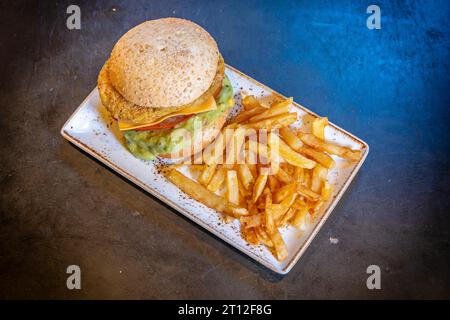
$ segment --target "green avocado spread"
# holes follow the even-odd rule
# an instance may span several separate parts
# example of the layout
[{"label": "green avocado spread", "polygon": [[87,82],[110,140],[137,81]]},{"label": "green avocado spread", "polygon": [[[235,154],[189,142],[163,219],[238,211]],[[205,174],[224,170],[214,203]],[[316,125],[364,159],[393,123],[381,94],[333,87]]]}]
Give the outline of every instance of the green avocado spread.
[{"label": "green avocado spread", "polygon": [[139,158],[146,160],[152,160],[160,154],[167,154],[179,151],[183,149],[184,141],[184,134],[186,129],[193,136],[199,131],[195,129],[201,126],[205,126],[214,121],[224,112],[231,107],[230,101],[233,97],[233,91],[229,79],[225,76],[223,80],[222,88],[220,93],[216,100],[217,108],[212,110],[197,114],[187,120],[176,125],[174,128],[149,131],[142,131],[130,130],[124,132],[125,144],[132,154]]}]

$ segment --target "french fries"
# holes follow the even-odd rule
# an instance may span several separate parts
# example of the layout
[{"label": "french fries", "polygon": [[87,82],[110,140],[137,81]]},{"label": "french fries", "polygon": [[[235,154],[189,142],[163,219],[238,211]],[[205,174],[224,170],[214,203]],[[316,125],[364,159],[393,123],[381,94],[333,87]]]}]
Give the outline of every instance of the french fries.
[{"label": "french fries", "polygon": [[245,205],[246,203],[245,199],[251,195],[251,191],[245,189],[242,183],[238,178],[237,181],[239,196],[239,204]]},{"label": "french fries", "polygon": [[243,112],[242,112],[234,118],[234,122],[236,123],[240,123],[244,122],[253,117],[267,110],[268,109],[261,107],[263,106],[256,106],[258,107],[251,108]]},{"label": "french fries", "polygon": [[[283,139],[293,150],[297,151],[302,154],[308,158],[317,162],[322,165],[328,169],[334,168],[335,162],[329,155],[324,152],[305,146],[304,146],[302,142],[294,132],[289,127],[285,127],[280,129],[280,134]],[[323,125],[324,123],[328,123],[328,118],[317,118],[320,119],[325,119],[326,121],[320,120],[319,124]],[[319,131],[316,124],[316,133]],[[313,123],[316,123],[314,120]]]},{"label": "french fries", "polygon": [[327,170],[323,167],[319,165],[315,166],[317,167],[314,167],[312,176],[311,181],[311,190],[316,193],[320,192],[321,188],[327,177]]},{"label": "french fries", "polygon": [[267,182],[268,176],[267,174],[259,174],[258,178],[257,178],[253,188],[252,200],[255,204],[256,202],[263,191]]},{"label": "french fries", "polygon": [[228,164],[239,163],[239,164],[243,163],[244,159],[242,152],[242,147],[245,141],[245,130],[242,128],[238,128],[233,131],[233,132],[232,136],[227,139],[228,141],[228,146],[226,150],[226,158],[225,163]]},{"label": "french fries", "polygon": [[276,225],[273,213],[273,206],[271,196],[270,194],[266,195],[265,210],[265,224],[267,233],[273,245],[273,249],[276,257],[279,261],[283,261],[287,256],[288,252],[286,246]]},{"label": "french fries", "polygon": [[326,117],[322,117],[324,118],[317,117],[312,123],[312,134],[316,136],[318,138],[322,140],[325,140],[325,128],[328,124],[328,118]]},{"label": "french fries", "polygon": [[252,95],[246,95],[242,100],[242,104],[245,110],[255,109],[256,108],[260,108],[261,106],[258,100]]},{"label": "french fries", "polygon": [[308,206],[304,204],[302,204],[296,211],[291,221],[292,225],[297,228],[304,228],[305,223],[306,225],[306,220],[308,213]]},{"label": "french fries", "polygon": [[297,114],[295,113],[283,113],[270,118],[268,118],[255,122],[249,123],[244,125],[245,128],[262,129],[273,129],[285,127],[293,123],[297,120]]},{"label": "french fries", "polygon": [[258,174],[257,171],[257,169],[256,164],[248,164],[248,166],[251,172],[254,179],[256,179]]},{"label": "french fries", "polygon": [[234,218],[239,218],[240,216],[249,214],[246,208],[239,207],[229,202],[225,199],[221,197],[210,191],[200,184],[188,178],[178,171],[174,169],[166,171],[165,175],[168,179],[180,189],[188,195],[194,199],[204,204],[209,207]]},{"label": "french fries", "polygon": [[267,164],[269,162],[270,158],[268,147],[267,145],[263,145],[263,144],[256,141],[248,141],[247,144],[248,148],[248,152],[252,152],[255,156],[254,159],[258,159],[259,157],[260,162],[264,160]]},{"label": "french fries", "polygon": [[213,192],[215,192],[220,189],[225,179],[226,173],[226,168],[223,166],[221,166],[214,174],[209,182],[207,186],[207,189]]},{"label": "french fries", "polygon": [[290,98],[275,104],[269,109],[257,115],[251,117],[249,120],[250,123],[259,121],[283,114],[288,114],[293,100],[294,99]]},{"label": "french fries", "polygon": [[239,205],[239,193],[238,180],[236,171],[232,170],[228,170],[227,173],[226,177],[227,195],[227,200],[231,203],[236,204],[234,205]]},{"label": "french fries", "polygon": [[273,248],[273,244],[264,227],[258,227],[254,229],[256,230],[255,231],[259,241],[269,248]]},{"label": "french fries", "polygon": [[333,144],[325,142],[317,138],[315,135],[306,133],[299,132],[300,139],[307,145],[312,147],[343,158],[353,161],[358,161],[361,157],[361,150],[353,150],[349,148],[340,146]]},{"label": "french fries", "polygon": [[269,146],[271,146],[271,150],[277,148],[272,148],[274,143],[278,143],[279,145],[278,151],[280,156],[284,159],[289,163],[295,166],[299,166],[300,167],[309,169],[313,168],[316,164],[316,162],[305,157],[291,149],[289,146],[276,135],[271,132],[269,140]]},{"label": "french fries", "polygon": [[199,178],[199,181],[202,185],[207,186],[214,174],[217,166],[217,164],[213,164],[209,165],[205,165],[204,169]]},{"label": "french fries", "polygon": [[301,148],[303,144],[301,141],[293,131],[293,130],[288,127],[285,127],[280,129],[280,134],[281,136],[292,149],[297,151]]},{"label": "french fries", "polygon": [[320,199],[320,195],[314,192],[306,187],[301,185],[297,185],[297,191],[299,194],[312,201],[317,201]]},{"label": "french fries", "polygon": [[254,178],[252,174],[251,170],[247,164],[243,164],[238,166],[238,176],[243,185],[246,190],[250,190],[251,187],[254,182]]},{"label": "french fries", "polygon": [[276,175],[269,175],[268,178],[269,189],[270,189],[272,193],[277,191],[280,187],[281,185],[279,181],[275,176]]},{"label": "french fries", "polygon": [[322,199],[326,201],[330,198],[332,194],[334,189],[333,185],[331,185],[328,181],[324,181],[324,184],[321,191],[321,195]]},{"label": "french fries", "polygon": [[252,245],[264,245],[273,253],[277,260],[282,261],[288,256],[287,248],[279,228],[289,225],[304,231],[323,209],[326,203],[333,198],[334,188],[328,177],[329,173],[335,165],[334,155],[353,162],[361,158],[361,151],[344,147],[325,141],[325,129],[328,124],[328,118],[315,118],[311,124],[311,132],[302,132],[289,125],[297,121],[297,113],[291,112],[292,98],[274,103],[269,107],[264,106],[253,96],[246,96],[241,100],[244,110],[233,119],[222,131],[211,145],[206,148],[207,154],[202,160],[188,166],[193,176],[198,176],[197,181],[190,179],[178,171],[184,164],[171,165],[164,175],[190,197],[223,214],[226,222],[239,218],[242,238]]},{"label": "french fries", "polygon": [[300,167],[295,167],[294,170],[294,176],[293,174],[294,180],[298,183],[303,183],[304,181],[304,169]]},{"label": "french fries", "polygon": [[249,243],[253,245],[258,245],[260,241],[256,232],[255,228],[242,228],[242,235],[245,240]]},{"label": "french fries", "polygon": [[240,222],[247,228],[259,227],[262,223],[262,219],[261,214],[254,214],[256,215],[242,216],[240,218]]},{"label": "french fries", "polygon": [[285,171],[281,168],[279,168],[279,169],[275,174],[275,175],[282,183],[286,183],[286,184],[290,183],[294,181],[292,177]]},{"label": "french fries", "polygon": [[292,193],[288,194],[286,198],[278,204],[272,204],[272,214],[277,225],[282,216],[288,211],[296,199],[297,195],[297,192],[296,194],[294,190]]},{"label": "french fries", "polygon": [[309,158],[317,162],[328,169],[334,168],[335,162],[330,156],[325,153],[312,148],[306,147],[304,146],[298,149],[299,152]]},{"label": "french fries", "polygon": [[204,165],[200,164],[191,164],[193,165],[189,165],[189,168],[193,171],[202,171],[204,169]]},{"label": "french fries", "polygon": [[293,183],[285,185],[284,186],[278,189],[274,195],[273,200],[275,203],[279,203],[282,201],[291,194],[296,192],[296,183]]}]

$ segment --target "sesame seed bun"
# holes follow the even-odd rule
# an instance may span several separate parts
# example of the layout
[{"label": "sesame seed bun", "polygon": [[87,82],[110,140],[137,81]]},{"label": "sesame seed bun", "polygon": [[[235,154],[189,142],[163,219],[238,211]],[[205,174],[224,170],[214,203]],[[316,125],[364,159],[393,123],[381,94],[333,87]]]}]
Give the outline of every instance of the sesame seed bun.
[{"label": "sesame seed bun", "polygon": [[108,75],[113,86],[126,100],[138,106],[161,108],[171,108],[185,105],[200,97],[211,85],[216,75],[219,61],[219,52],[215,40],[200,26],[190,21],[176,18],[165,18],[145,22],[128,31],[117,43],[114,47],[108,62]]}]

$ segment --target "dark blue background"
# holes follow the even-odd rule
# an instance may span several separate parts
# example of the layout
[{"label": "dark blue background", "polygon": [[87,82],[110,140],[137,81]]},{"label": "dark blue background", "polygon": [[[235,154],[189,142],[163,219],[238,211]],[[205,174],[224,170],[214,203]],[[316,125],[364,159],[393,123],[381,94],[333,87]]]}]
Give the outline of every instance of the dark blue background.
[{"label": "dark blue background", "polygon": [[[450,51],[450,4],[446,1],[250,1],[80,1],[53,3],[20,2],[10,6],[2,4],[0,20],[5,24],[1,31],[1,127],[2,141],[0,242],[3,247],[1,257],[2,297],[257,298],[450,298],[450,141],[449,137],[450,103],[449,55]],[[115,42],[128,29],[143,21],[166,16],[184,17],[199,23],[214,36],[227,63],[309,108],[366,141],[370,146],[369,156],[354,182],[302,259],[286,277],[280,277],[261,267],[174,213],[68,145],[58,135],[59,128],[96,83],[97,74]],[[66,264],[77,263],[84,267],[87,284],[81,294],[64,290]],[[71,32],[65,28],[65,8],[71,3],[81,5],[83,29]],[[382,291],[368,291],[365,285],[366,269],[372,263],[382,268]],[[371,3],[381,6],[381,30],[368,30],[366,9]],[[339,238],[338,245],[330,244],[329,237]]]}]

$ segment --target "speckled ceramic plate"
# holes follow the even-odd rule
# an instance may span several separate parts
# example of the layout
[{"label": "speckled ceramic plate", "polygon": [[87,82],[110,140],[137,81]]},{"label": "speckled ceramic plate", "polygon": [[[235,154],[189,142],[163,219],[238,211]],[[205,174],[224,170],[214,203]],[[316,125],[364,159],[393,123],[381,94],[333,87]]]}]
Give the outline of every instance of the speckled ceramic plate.
[{"label": "speckled ceramic plate", "polygon": [[[72,143],[93,156],[117,172],[200,225],[220,238],[275,272],[282,274],[289,272],[304,252],[322,226],[353,179],[367,156],[369,148],[366,143],[342,129],[331,123],[326,129],[326,139],[356,149],[363,149],[363,156],[359,162],[353,163],[334,157],[336,165],[329,175],[330,182],[334,185],[334,195],[322,208],[322,212],[302,230],[298,230],[292,227],[282,229],[281,233],[287,245],[289,254],[287,259],[280,264],[264,246],[250,246],[241,238],[238,220],[226,225],[218,213],[213,210],[194,200],[184,196],[181,191],[157,172],[156,163],[143,161],[135,158],[125,148],[118,128],[100,102],[98,91],[94,89],[81,105],[77,109],[61,129],[61,135]],[[252,94],[268,102],[273,99],[284,97],[231,67],[227,65],[226,72],[234,88],[236,103],[236,111],[240,106],[240,92]],[[295,111],[300,115],[297,127],[307,127],[316,114],[294,102]]]}]

